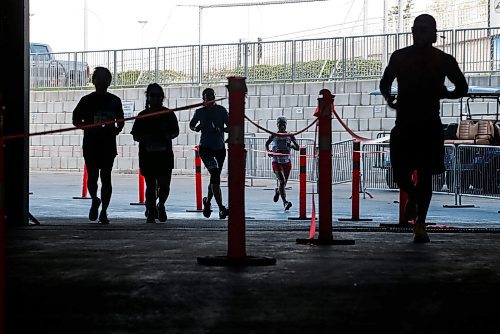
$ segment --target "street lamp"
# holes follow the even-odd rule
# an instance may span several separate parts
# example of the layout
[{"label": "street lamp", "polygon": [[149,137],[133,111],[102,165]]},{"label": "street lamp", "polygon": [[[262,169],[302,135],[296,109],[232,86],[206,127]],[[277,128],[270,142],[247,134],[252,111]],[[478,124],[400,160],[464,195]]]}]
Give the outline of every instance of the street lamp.
[{"label": "street lamp", "polygon": [[330,1],[328,0],[276,0],[272,1],[261,1],[241,3],[227,3],[207,5],[176,5],[179,7],[198,7],[198,45],[201,45],[202,37],[202,10],[205,9],[212,8],[235,7],[248,7],[252,6],[273,5],[288,4],[309,2]]},{"label": "street lamp", "polygon": [[148,23],[148,20],[140,20],[136,21],[141,25],[141,48],[143,48],[144,29],[145,25]]}]

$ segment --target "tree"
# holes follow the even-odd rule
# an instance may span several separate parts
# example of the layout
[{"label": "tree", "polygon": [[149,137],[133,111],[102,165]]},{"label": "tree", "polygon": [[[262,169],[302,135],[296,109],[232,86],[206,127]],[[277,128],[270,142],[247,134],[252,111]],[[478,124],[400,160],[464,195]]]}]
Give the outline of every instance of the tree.
[{"label": "tree", "polygon": [[[387,15],[388,17],[389,30],[394,32],[398,32],[399,26],[399,5],[395,5],[390,8]],[[414,7],[413,0],[407,0],[404,6],[403,11],[403,18],[402,31],[408,31],[411,25],[411,13]]]}]

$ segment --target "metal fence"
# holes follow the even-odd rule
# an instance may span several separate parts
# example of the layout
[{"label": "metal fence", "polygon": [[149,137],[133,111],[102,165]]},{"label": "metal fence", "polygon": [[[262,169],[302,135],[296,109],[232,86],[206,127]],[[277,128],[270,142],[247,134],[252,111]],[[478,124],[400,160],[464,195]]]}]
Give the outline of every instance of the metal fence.
[{"label": "metal fence", "polygon": [[[180,84],[209,84],[226,82],[228,76],[236,75],[245,76],[248,83],[349,80],[379,78],[393,52],[398,49],[412,44],[412,37],[410,33],[372,35],[315,39],[204,45],[194,45],[115,50],[58,53],[52,66],[52,70],[40,72],[39,67],[31,65],[32,88],[67,87],[84,87],[88,85],[88,77],[84,83],[80,80],[61,80],[60,65],[63,59],[68,62],[65,67],[77,68],[77,62],[87,63],[91,70],[97,66],[104,66],[110,69],[114,75],[112,85],[116,87],[144,86],[154,81],[163,85]],[[500,28],[477,28],[439,31],[436,47],[455,56],[462,70],[467,74],[493,74],[500,71]]]},{"label": "metal fence", "polygon": [[[265,142],[269,138],[265,137],[245,136],[245,146],[247,150],[246,171],[247,178],[252,179],[274,178],[275,176],[272,170],[272,160],[268,155],[265,149]],[[353,140],[347,140],[332,144],[332,170],[333,184],[348,182],[352,180],[352,168]],[[306,147],[306,153],[307,157],[306,162],[307,181],[314,182],[318,181],[318,175],[316,154],[317,148],[315,148],[313,139],[303,139],[297,138],[298,145]],[[291,153],[292,168],[289,180],[299,181],[299,177],[300,155],[299,151],[292,150]]]},{"label": "metal fence", "polygon": [[[500,146],[474,145],[445,145],[445,156],[444,161],[446,169],[444,173],[433,176],[433,192],[455,194],[455,204],[461,204],[461,196],[478,196],[492,198],[500,198]],[[362,144],[362,185],[364,190],[371,189],[398,189],[392,174],[392,167],[390,161],[390,151],[388,143]]]},{"label": "metal fence", "polygon": [[459,196],[465,195],[472,196],[480,196],[500,198],[500,146],[472,145],[459,145],[457,151],[457,160],[456,179],[458,180],[456,190]]}]

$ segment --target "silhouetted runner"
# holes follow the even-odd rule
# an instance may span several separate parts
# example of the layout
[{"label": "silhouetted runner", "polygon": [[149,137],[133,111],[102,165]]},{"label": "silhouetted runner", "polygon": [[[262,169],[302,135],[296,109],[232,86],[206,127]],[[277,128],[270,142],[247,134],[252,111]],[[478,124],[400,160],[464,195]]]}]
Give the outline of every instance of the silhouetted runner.
[{"label": "silhouetted runner", "polygon": [[[161,115],[136,119],[132,128],[131,133],[135,141],[139,142],[139,165],[141,172],[145,179],[146,187],[146,211],[147,223],[155,223],[156,217],[161,222],[167,221],[167,216],[165,205],[169,195],[172,172],[174,165],[174,154],[172,148],[172,139],[179,135],[179,129],[177,117],[172,111]],[[165,96],[162,87],[156,83],[148,85],[146,92],[146,105],[144,110],[140,112],[138,116],[141,116],[169,109],[163,106]]]},{"label": "silhouetted runner", "polygon": [[[405,215],[407,220],[415,220],[414,231],[414,241],[418,243],[430,242],[425,227],[425,222],[432,195],[432,175],[441,173],[445,171],[444,160],[444,135],[440,115],[440,99],[452,99],[465,96],[468,90],[467,82],[454,57],[432,46],[437,40],[436,20],[431,16],[424,13],[415,18],[412,29],[413,39],[413,45],[394,52],[380,82],[380,89],[389,106],[396,109],[396,118],[395,127],[391,130],[390,147],[390,155],[394,178],[399,187],[408,194],[408,200],[405,207]],[[390,94],[391,86],[395,78],[398,88],[397,99]],[[450,92],[445,85],[446,78],[456,87]],[[413,170],[417,170],[418,180],[416,186],[412,180]]]},{"label": "silhouetted runner", "polygon": [[215,91],[211,88],[207,88],[202,92],[202,96],[205,106],[196,110],[189,124],[191,130],[196,131],[201,131],[201,135],[199,143],[199,153],[202,160],[210,175],[210,181],[207,196],[203,198],[203,215],[208,219],[211,214],[211,200],[213,196],[219,208],[219,219],[225,219],[228,214],[228,209],[223,205],[220,184],[220,177],[226,155],[226,151],[224,137],[224,133],[228,131],[227,127],[228,123],[228,113],[226,108],[211,101],[215,101]]},{"label": "silhouetted runner", "polygon": [[[121,131],[124,125],[123,121],[84,129],[83,143],[82,150],[88,174],[87,188],[92,199],[92,204],[89,213],[89,220],[94,221],[98,218],[98,211],[102,201],[101,211],[99,215],[99,222],[103,224],[109,224],[107,212],[112,193],[111,172],[117,152],[116,141],[116,137]],[[73,112],[73,123],[76,127],[121,119],[124,117],[121,100],[118,96],[107,92],[112,80],[112,76],[109,70],[103,67],[96,67],[92,76],[92,81],[96,91],[82,97]],[[101,198],[97,197],[99,175],[101,180]]]}]

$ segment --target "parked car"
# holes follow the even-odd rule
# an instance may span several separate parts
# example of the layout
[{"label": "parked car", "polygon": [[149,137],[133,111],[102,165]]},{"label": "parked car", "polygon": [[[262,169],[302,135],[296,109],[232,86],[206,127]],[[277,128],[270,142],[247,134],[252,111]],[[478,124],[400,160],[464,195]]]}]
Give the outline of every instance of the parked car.
[{"label": "parked car", "polygon": [[83,87],[88,85],[90,68],[86,62],[78,61],[71,59],[76,53],[53,53],[52,49],[49,44],[39,43],[30,43],[30,88],[37,88],[60,87]]}]

